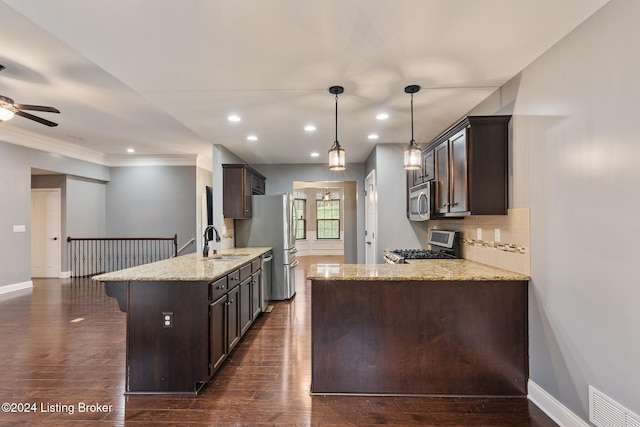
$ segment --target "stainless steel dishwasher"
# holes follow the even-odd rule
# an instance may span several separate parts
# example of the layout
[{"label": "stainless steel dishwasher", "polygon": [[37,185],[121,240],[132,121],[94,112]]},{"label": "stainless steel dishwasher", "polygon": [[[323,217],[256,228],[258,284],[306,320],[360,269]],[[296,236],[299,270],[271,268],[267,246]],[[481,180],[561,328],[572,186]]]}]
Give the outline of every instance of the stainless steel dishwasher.
[{"label": "stainless steel dishwasher", "polygon": [[272,277],[272,267],[273,255],[271,251],[270,251],[262,255],[262,275],[261,292],[262,296],[261,301],[261,306],[262,312],[266,312],[270,298]]}]

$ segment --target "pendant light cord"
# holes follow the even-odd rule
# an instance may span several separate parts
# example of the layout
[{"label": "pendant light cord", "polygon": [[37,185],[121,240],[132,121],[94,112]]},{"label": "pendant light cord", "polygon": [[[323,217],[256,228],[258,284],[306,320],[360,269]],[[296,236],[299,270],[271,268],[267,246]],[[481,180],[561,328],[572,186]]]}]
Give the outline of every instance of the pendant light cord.
[{"label": "pendant light cord", "polygon": [[414,128],[413,109],[413,93],[411,93],[411,145],[413,145],[414,141]]},{"label": "pendant light cord", "polygon": [[335,99],[336,103],[335,110],[335,140],[337,143],[338,139],[338,96],[336,93]]}]

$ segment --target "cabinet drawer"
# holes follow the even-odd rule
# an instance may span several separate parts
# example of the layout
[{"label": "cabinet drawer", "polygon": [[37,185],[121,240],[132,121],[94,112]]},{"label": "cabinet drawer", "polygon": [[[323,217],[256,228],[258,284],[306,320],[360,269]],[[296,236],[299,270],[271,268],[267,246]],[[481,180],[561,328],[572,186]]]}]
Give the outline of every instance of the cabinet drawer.
[{"label": "cabinet drawer", "polygon": [[215,281],[210,283],[209,288],[209,301],[215,301],[225,294],[228,290],[228,286],[227,275]]},{"label": "cabinet drawer", "polygon": [[246,279],[251,276],[252,269],[251,264],[252,263],[248,263],[240,267],[239,279],[240,281],[244,281]]},{"label": "cabinet drawer", "polygon": [[259,258],[252,260],[251,265],[251,272],[254,273],[259,270],[261,269],[261,259]]},{"label": "cabinet drawer", "polygon": [[231,289],[236,286],[240,283],[240,270],[236,270],[228,274],[227,279],[228,277],[228,289]]}]

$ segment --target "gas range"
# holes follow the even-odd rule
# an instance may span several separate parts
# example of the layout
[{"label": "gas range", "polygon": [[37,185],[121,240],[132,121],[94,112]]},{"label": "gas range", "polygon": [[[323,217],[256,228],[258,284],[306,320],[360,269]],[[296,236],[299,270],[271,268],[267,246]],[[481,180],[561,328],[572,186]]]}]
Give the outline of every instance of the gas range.
[{"label": "gas range", "polygon": [[459,233],[454,231],[436,230],[429,230],[429,238],[427,243],[431,246],[431,250],[421,249],[397,249],[384,251],[384,258],[387,263],[396,264],[404,263],[407,259],[455,259],[460,257],[460,250]]}]

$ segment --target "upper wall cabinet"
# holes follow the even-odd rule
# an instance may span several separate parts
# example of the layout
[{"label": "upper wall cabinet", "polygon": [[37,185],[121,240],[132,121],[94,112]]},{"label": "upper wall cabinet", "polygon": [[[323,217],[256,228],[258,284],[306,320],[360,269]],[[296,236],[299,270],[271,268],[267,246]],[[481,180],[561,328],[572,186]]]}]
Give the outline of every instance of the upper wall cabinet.
[{"label": "upper wall cabinet", "polygon": [[246,164],[223,164],[223,214],[225,218],[234,218],[239,219],[251,217],[251,195],[265,195],[266,184],[265,184],[266,178]]},{"label": "upper wall cabinet", "polygon": [[423,154],[433,153],[435,188],[435,208],[437,216],[446,217],[473,215],[506,215],[508,207],[508,122],[512,116],[466,116],[429,143],[424,149]]}]

